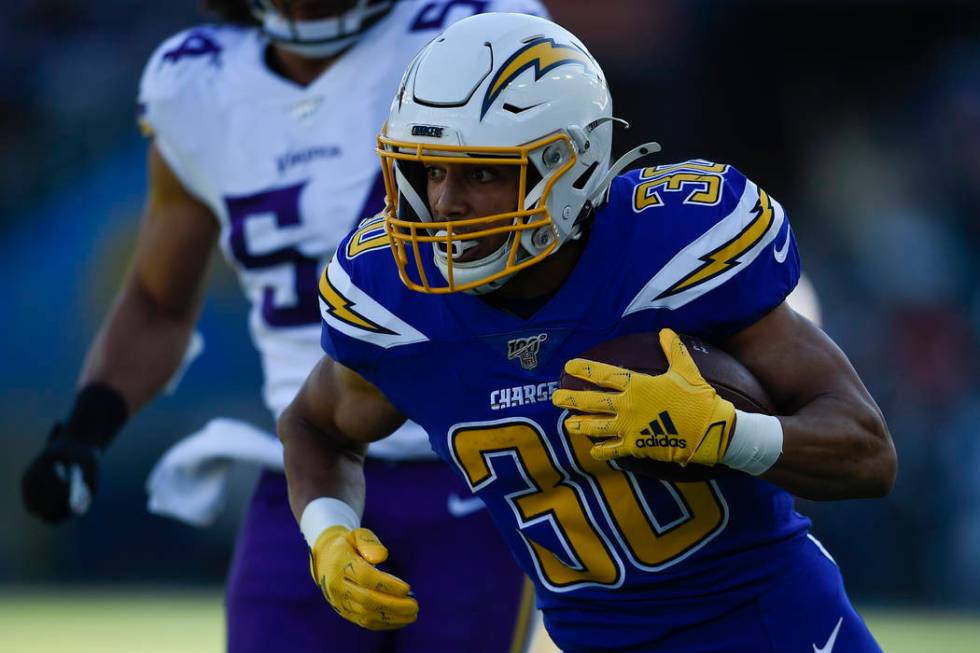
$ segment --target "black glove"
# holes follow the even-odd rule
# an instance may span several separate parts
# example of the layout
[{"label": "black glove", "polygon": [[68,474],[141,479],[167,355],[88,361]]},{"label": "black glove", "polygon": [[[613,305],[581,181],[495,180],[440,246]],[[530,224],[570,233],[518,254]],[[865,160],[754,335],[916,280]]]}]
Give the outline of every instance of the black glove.
[{"label": "black glove", "polygon": [[98,483],[97,449],[95,445],[78,440],[67,433],[63,425],[57,423],[52,429],[46,446],[32,462],[22,478],[22,494],[26,509],[45,522],[54,523],[62,522],[75,515],[81,515],[87,512]]},{"label": "black glove", "polygon": [[128,410],[123,396],[112,387],[102,383],[92,383],[81,389],[69,418],[65,423],[56,423],[50,433],[46,446],[31,463],[24,474],[21,485],[24,504],[27,510],[45,522],[58,523],[87,512],[98,484],[98,455],[119,431],[128,417]]}]

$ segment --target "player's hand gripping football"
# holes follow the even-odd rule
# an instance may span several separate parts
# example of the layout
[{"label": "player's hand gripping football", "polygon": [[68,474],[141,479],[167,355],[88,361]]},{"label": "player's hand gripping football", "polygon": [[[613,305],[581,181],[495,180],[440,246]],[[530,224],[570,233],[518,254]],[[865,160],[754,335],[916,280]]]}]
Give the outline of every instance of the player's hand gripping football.
[{"label": "player's hand gripping football", "polygon": [[96,447],[75,437],[58,422],[52,429],[45,447],[31,463],[22,478],[22,497],[27,510],[44,521],[51,523],[62,522],[75,515],[84,514],[88,509],[97,486],[98,477]]},{"label": "player's hand gripping football", "polygon": [[333,609],[344,618],[365,628],[376,630],[389,630],[403,627],[415,621],[418,613],[418,602],[409,595],[410,586],[402,580],[375,567],[387,559],[389,553],[372,531],[362,528],[352,530],[340,525],[328,528],[319,536],[311,553],[311,573]]},{"label": "player's hand gripping football", "polygon": [[720,462],[728,448],[735,421],[735,405],[719,396],[703,378],[684,344],[673,330],[661,329],[659,339],[669,365],[665,373],[653,376],[590,360],[572,359],[565,364],[565,373],[610,391],[575,390],[559,389],[553,395],[553,404],[577,413],[566,418],[565,425],[571,436],[589,436],[594,443],[590,453],[595,459],[604,460],[628,456],[678,463],[683,466],[691,463],[714,465]]}]

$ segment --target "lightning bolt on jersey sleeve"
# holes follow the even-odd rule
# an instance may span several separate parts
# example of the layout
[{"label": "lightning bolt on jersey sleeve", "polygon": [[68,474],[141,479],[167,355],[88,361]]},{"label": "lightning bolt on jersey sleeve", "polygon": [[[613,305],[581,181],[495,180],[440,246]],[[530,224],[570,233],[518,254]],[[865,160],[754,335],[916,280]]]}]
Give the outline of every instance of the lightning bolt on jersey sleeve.
[{"label": "lightning bolt on jersey sleeve", "polygon": [[[346,361],[360,365],[368,364],[372,358],[380,353],[378,348],[386,349],[428,341],[426,336],[398,317],[355,285],[350,276],[335,256],[322,274],[319,287],[319,298],[321,314],[324,323],[322,339],[325,351],[340,362]],[[337,339],[347,347],[337,348]],[[341,333],[346,338],[339,338]]]},{"label": "lightning bolt on jersey sleeve", "polygon": [[385,305],[392,299],[400,297],[400,292],[391,293],[387,289],[400,290],[384,283],[376,284],[374,280],[396,274],[386,236],[378,219],[374,218],[365,221],[343,241],[321,276],[318,291],[322,323],[321,346],[328,356],[346,366],[359,371],[370,380],[378,356],[398,357],[399,348],[427,343],[429,338]]},{"label": "lightning bolt on jersey sleeve", "polygon": [[643,269],[650,277],[630,300],[623,313],[624,317],[646,310],[668,310],[679,323],[677,329],[716,338],[726,336],[754,322],[781,303],[798,283],[800,272],[799,254],[785,210],[778,202],[732,166],[698,160],[635,170],[616,181],[613,204],[636,214],[636,238],[632,246],[655,251],[656,269]]}]

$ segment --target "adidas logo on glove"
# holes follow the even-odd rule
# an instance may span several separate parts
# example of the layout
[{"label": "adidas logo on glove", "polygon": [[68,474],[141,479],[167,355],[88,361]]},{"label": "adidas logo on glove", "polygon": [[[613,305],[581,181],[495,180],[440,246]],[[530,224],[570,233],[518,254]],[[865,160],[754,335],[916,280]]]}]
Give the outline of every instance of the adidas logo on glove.
[{"label": "adidas logo on glove", "polygon": [[658,415],[659,419],[655,419],[649,423],[648,427],[641,430],[640,435],[649,436],[645,438],[638,438],[635,442],[636,448],[657,447],[655,446],[682,448],[686,448],[687,442],[683,439],[667,437],[669,435],[678,435],[676,428],[667,411],[663,411]]}]

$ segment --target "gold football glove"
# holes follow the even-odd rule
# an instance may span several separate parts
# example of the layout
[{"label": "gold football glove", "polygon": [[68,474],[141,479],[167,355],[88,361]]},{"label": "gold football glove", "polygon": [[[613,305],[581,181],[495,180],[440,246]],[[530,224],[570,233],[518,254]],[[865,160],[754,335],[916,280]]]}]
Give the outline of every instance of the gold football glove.
[{"label": "gold football glove", "polygon": [[365,628],[376,630],[387,630],[401,628],[415,621],[418,613],[418,602],[409,596],[410,586],[402,580],[374,567],[387,559],[388,552],[371,530],[363,528],[352,530],[340,525],[330,527],[320,534],[310,554],[311,573],[333,609],[344,618]]},{"label": "gold football glove", "polygon": [[652,376],[607,364],[583,359],[572,359],[565,364],[565,373],[615,392],[558,389],[552,399],[554,405],[577,412],[566,419],[565,425],[570,435],[591,437],[594,443],[590,453],[595,459],[604,460],[628,456],[678,463],[683,466],[691,463],[714,465],[720,462],[728,448],[735,421],[735,406],[723,398],[703,378],[684,344],[674,331],[662,328],[658,338],[668,361],[668,370],[663,374]]}]

